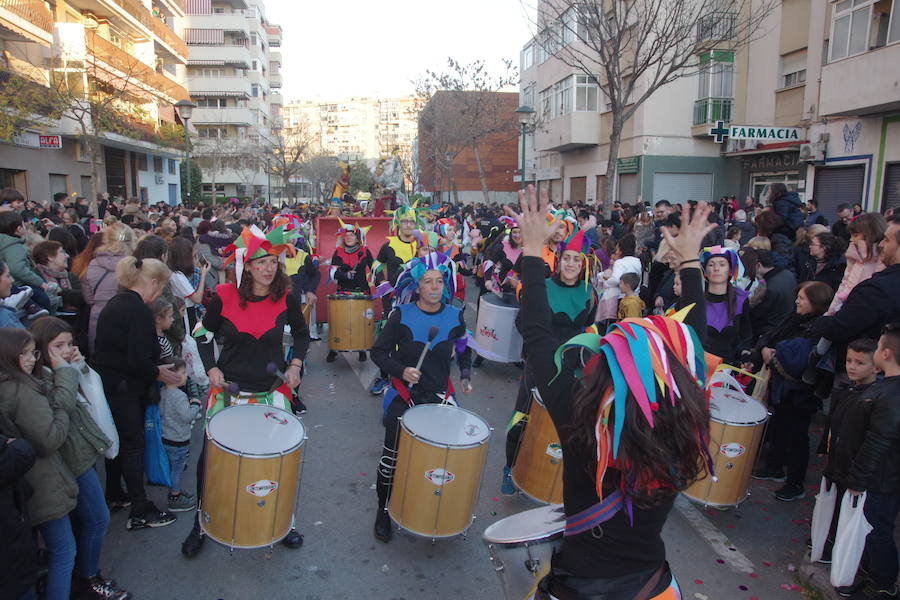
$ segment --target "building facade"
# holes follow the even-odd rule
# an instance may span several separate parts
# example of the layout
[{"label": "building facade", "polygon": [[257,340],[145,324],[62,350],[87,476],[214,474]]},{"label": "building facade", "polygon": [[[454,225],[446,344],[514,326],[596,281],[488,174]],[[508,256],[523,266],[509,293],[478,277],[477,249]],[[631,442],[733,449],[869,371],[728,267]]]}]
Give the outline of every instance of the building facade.
[{"label": "building facade", "polygon": [[[900,69],[900,2],[861,0],[782,0],[745,47],[706,48],[700,56],[700,72],[660,88],[627,123],[620,151],[617,199],[623,201],[708,200],[731,194],[763,200],[771,183],[782,182],[805,198],[816,197],[825,215],[832,219],[839,203],[859,203],[868,211],[900,206],[900,95],[896,86]],[[535,133],[526,138],[525,178],[547,188],[553,200],[603,200],[611,114],[606,109],[601,89],[588,77],[563,65],[532,40],[523,49],[521,59],[521,102],[536,108],[539,124]],[[732,134],[717,139],[710,131],[720,128]],[[698,43],[702,42],[703,27],[698,26]]]},{"label": "building facade", "polygon": [[179,167],[184,137],[172,104],[189,96],[177,71],[187,62],[187,48],[179,32],[179,20],[185,15],[183,0],[119,0],[110,3],[91,0],[5,0],[0,3],[0,43],[2,47],[2,86],[24,81],[49,103],[91,98],[95,103],[94,119],[83,110],[64,109],[60,116],[38,110],[0,146],[0,187],[16,187],[29,199],[47,203],[55,193],[79,194],[91,199],[93,192],[104,192],[123,197],[138,197],[146,201],[176,203],[181,199]]},{"label": "building facade", "polygon": [[203,171],[203,200],[223,200],[228,197],[261,198],[269,194],[269,178],[265,158],[272,145],[272,130],[280,127],[281,107],[281,28],[267,21],[263,2],[259,0],[188,0],[184,34],[189,50],[186,78],[191,99],[197,105],[190,122],[194,131],[193,152]]}]

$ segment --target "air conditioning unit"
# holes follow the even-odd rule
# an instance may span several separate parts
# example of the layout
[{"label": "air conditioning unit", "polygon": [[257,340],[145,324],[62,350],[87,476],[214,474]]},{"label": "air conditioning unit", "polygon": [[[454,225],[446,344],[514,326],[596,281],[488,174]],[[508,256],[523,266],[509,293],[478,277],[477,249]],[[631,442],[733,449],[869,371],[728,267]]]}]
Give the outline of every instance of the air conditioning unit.
[{"label": "air conditioning unit", "polygon": [[161,175],[156,174],[154,179],[156,184],[163,184],[165,181],[164,177]]},{"label": "air conditioning unit", "polygon": [[802,162],[820,162],[824,160],[826,143],[822,142],[816,143],[805,143],[800,145],[799,156],[799,160]]}]

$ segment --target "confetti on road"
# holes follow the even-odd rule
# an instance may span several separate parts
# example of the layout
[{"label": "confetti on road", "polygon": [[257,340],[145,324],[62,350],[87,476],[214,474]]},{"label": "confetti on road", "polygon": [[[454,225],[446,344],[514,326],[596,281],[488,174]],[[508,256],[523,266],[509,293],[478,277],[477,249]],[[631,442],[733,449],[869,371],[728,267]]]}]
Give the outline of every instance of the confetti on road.
[{"label": "confetti on road", "polygon": [[772,565],[771,563],[767,561],[763,561],[762,564],[767,567],[771,567]]},{"label": "confetti on road", "polygon": [[695,579],[694,582],[695,584],[702,585],[704,583],[703,580],[697,579]]}]

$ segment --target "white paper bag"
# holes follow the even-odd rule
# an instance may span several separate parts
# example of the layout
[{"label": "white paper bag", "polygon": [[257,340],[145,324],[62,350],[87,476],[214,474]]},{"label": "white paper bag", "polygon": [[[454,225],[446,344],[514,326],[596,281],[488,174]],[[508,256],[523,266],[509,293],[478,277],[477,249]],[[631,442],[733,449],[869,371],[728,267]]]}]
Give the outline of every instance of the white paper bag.
[{"label": "white paper bag", "polygon": [[84,362],[74,365],[78,373],[80,391],[86,401],[85,405],[92,418],[111,443],[109,447],[104,454],[106,458],[113,459],[118,455],[119,447],[119,439],[117,431],[105,394],[100,376]]}]

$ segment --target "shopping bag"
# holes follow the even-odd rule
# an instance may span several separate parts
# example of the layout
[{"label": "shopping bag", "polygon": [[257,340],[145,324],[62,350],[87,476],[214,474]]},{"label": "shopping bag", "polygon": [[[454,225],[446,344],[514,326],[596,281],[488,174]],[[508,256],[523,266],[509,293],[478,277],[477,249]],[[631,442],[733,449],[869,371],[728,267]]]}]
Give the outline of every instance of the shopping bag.
[{"label": "shopping bag", "polygon": [[144,430],[145,437],[144,464],[147,480],[151,483],[168,487],[171,487],[171,476],[168,458],[162,442],[161,424],[159,407],[156,403],[148,406],[145,411]]},{"label": "shopping bag", "polygon": [[79,388],[85,400],[85,406],[94,421],[111,443],[109,447],[104,454],[107,459],[113,459],[118,455],[119,447],[119,437],[105,394],[100,376],[84,362],[75,365],[79,379]]},{"label": "shopping bag", "polygon": [[812,516],[811,529],[812,546],[811,555],[811,561],[816,562],[821,558],[830,528],[836,504],[837,486],[833,483],[829,484],[825,477],[821,477],[820,492],[816,495],[816,501]]},{"label": "shopping bag", "polygon": [[196,340],[189,334],[184,337],[182,344],[182,357],[186,364],[186,374],[194,383],[202,387],[210,384],[200,356]]},{"label": "shopping bag", "polygon": [[872,528],[864,516],[864,509],[866,493],[854,496],[845,491],[841,505],[838,528],[835,542],[832,553],[832,561],[830,579],[831,584],[835,587],[847,586],[853,583],[862,556],[866,537]]}]

